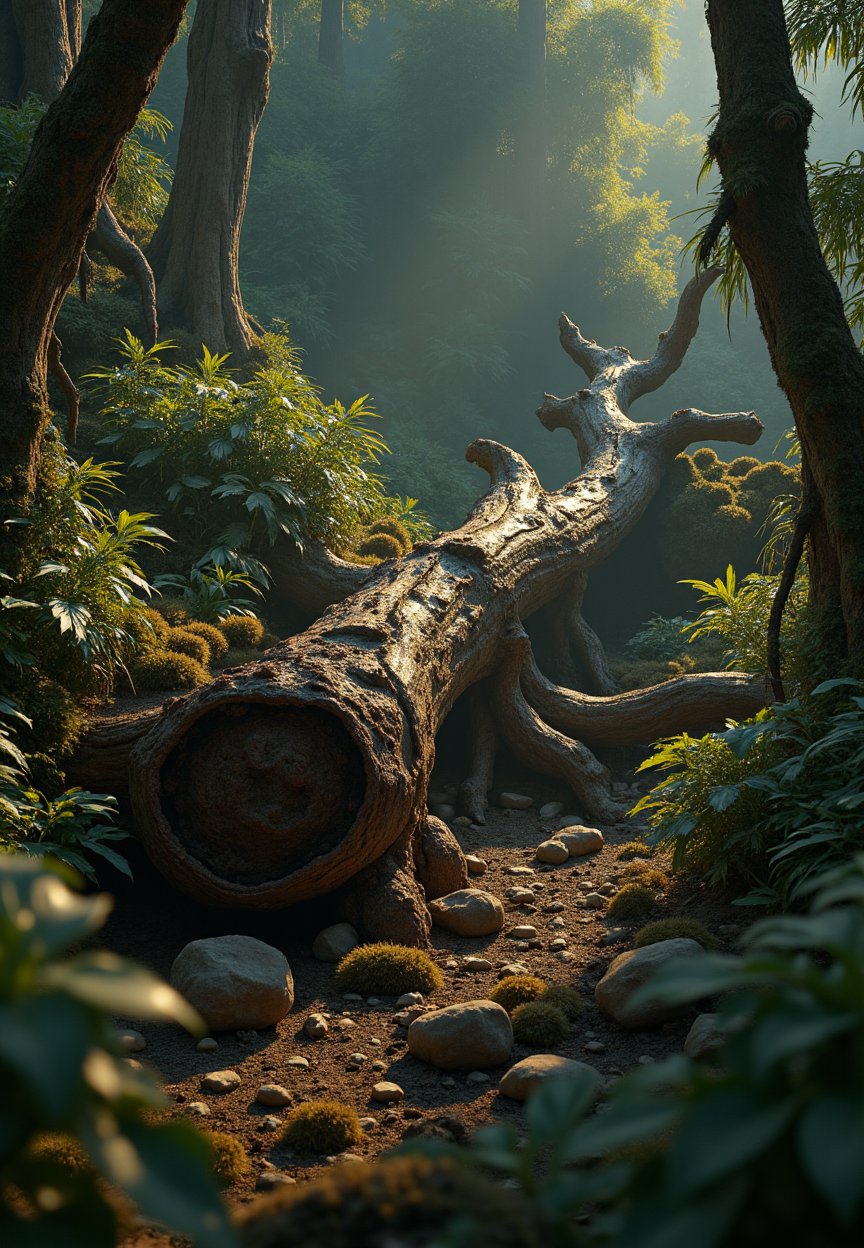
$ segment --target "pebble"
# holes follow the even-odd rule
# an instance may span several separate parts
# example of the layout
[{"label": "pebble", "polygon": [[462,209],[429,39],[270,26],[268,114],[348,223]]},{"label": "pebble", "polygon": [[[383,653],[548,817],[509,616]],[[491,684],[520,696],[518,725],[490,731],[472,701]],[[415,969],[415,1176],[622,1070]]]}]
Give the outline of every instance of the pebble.
[{"label": "pebble", "polygon": [[508,935],[515,940],[531,940],[537,936],[537,931],[536,927],[526,924],[515,926]]},{"label": "pebble", "polygon": [[477,957],[467,957],[462,965],[466,972],[478,973],[492,970],[492,963],[488,959]]},{"label": "pebble", "polygon": [[555,801],[545,803],[541,808],[540,806],[539,815],[541,819],[552,819],[563,813],[565,804]]},{"label": "pebble", "polygon": [[567,945],[567,940],[562,937],[558,937],[550,942],[549,949],[555,951],[565,949]]},{"label": "pebble", "polygon": [[470,817],[466,815],[461,815],[454,818],[451,822],[456,827],[470,827],[472,822]]},{"label": "pebble", "polygon": [[418,992],[408,992],[403,994],[396,1000],[395,1004],[397,1008],[401,1008],[416,1005],[424,1004],[424,995]]},{"label": "pebble", "polygon": [[277,1084],[264,1084],[259,1087],[255,1098],[257,1103],[269,1107],[283,1107],[291,1103],[292,1097],[286,1088]]},{"label": "pebble", "polygon": [[371,1063],[370,1069],[376,1072],[384,1072],[387,1068],[387,1063],[381,1060],[377,1060]]},{"label": "pebble", "polygon": [[220,1093],[226,1093],[241,1085],[241,1076],[233,1070],[223,1070],[207,1073],[201,1080],[201,1085],[202,1090]]},{"label": "pebble", "polygon": [[359,944],[359,936],[357,932],[350,924],[340,923],[328,927],[317,934],[313,944],[312,953],[316,960],[329,963],[337,963]]},{"label": "pebble", "polygon": [[328,1022],[321,1013],[312,1013],[306,1020],[303,1027],[304,1034],[309,1037],[314,1039],[319,1038],[327,1034],[329,1030]]},{"label": "pebble", "polygon": [[504,927],[504,909],[500,900],[494,895],[475,888],[468,888],[459,890],[428,902],[433,924],[457,935],[467,937],[479,937],[495,934]]},{"label": "pebble", "polygon": [[272,1115],[268,1115],[263,1118],[258,1128],[259,1132],[270,1132],[280,1130],[283,1124],[282,1120],[276,1116]]},{"label": "pebble", "polygon": [[368,1059],[366,1055],[360,1052],[349,1055],[348,1061],[360,1066],[364,1064]]},{"label": "pebble", "polygon": [[594,891],[586,894],[584,898],[584,905],[590,909],[601,909],[607,904],[607,899],[602,893]]},{"label": "pebble", "polygon": [[258,1033],[256,1030],[246,1029],[236,1031],[237,1040],[242,1044],[247,1047],[253,1044],[258,1037]]},{"label": "pebble", "polygon": [[336,1029],[341,1032],[347,1031],[354,1028],[356,1024],[354,1020],[346,1017],[342,1017],[335,1022]]},{"label": "pebble", "polygon": [[217,1041],[212,1037],[207,1036],[198,1041],[196,1045],[196,1050],[200,1052],[212,1052],[218,1049],[219,1046]]},{"label": "pebble", "polygon": [[455,1087],[456,1083],[455,1079],[450,1076],[445,1076],[441,1081],[441,1086],[443,1087],[450,1088]]},{"label": "pebble", "polygon": [[366,1002],[368,1006],[376,1007],[381,1005],[382,1003],[380,999],[376,997],[369,997]]},{"label": "pebble", "polygon": [[506,963],[500,967],[496,975],[500,979],[513,975],[523,975],[529,973],[527,966],[520,962]]},{"label": "pebble", "polygon": [[500,793],[498,801],[499,806],[503,809],[516,810],[528,810],[533,804],[533,799],[529,796],[509,791],[505,791]]},{"label": "pebble", "polygon": [[296,1184],[296,1180],[292,1177],[280,1171],[271,1171],[267,1170],[258,1175],[255,1186],[257,1191],[266,1192],[271,1191],[283,1186]]},{"label": "pebble", "polygon": [[455,959],[448,959],[445,963],[445,969],[450,970],[454,970],[458,969],[458,961]]},{"label": "pebble", "polygon": [[535,874],[534,868],[520,865],[511,865],[504,868],[505,874],[516,876],[531,876]]},{"label": "pebble", "polygon": [[583,1047],[585,1051],[594,1054],[600,1054],[606,1051],[606,1046],[602,1042],[594,1040],[586,1043]]},{"label": "pebble", "polygon": [[397,1083],[386,1081],[381,1081],[374,1085],[371,1092],[371,1099],[376,1102],[388,1104],[402,1101],[404,1098],[404,1090]]},{"label": "pebble", "polygon": [[482,1071],[471,1071],[466,1077],[466,1083],[474,1085],[486,1084],[490,1082],[490,1076]]},{"label": "pebble", "polygon": [[361,994],[351,992],[342,993],[342,1000],[349,1002],[362,1002],[364,999]]},{"label": "pebble", "polygon": [[454,806],[446,801],[435,806],[430,813],[436,817],[444,821],[451,821],[456,815],[456,810]]},{"label": "pebble", "polygon": [[368,1045],[375,1047],[381,1047],[381,1041],[378,1037],[373,1037],[368,1040]]},{"label": "pebble", "polygon": [[210,1106],[201,1100],[188,1103],[185,1107],[185,1111],[200,1116],[208,1116],[211,1112]]},{"label": "pebble", "polygon": [[566,909],[565,904],[559,901],[554,901],[544,906],[544,912],[550,914],[559,914]]},{"label": "pebble", "polygon": [[617,891],[616,885],[611,882],[605,882],[596,890],[601,894],[608,897],[614,895]]},{"label": "pebble", "polygon": [[529,904],[534,902],[534,894],[533,890],[527,887],[514,887],[505,891],[505,897],[512,905],[517,906],[524,904]]},{"label": "pebble", "polygon": [[472,854],[466,856],[466,864],[469,875],[476,877],[482,876],[486,872],[488,865],[486,861],[478,856]]},{"label": "pebble", "polygon": [[556,929],[560,929],[566,926],[566,920],[561,915],[557,915],[550,921],[550,928]]},{"label": "pebble", "polygon": [[146,1047],[146,1039],[139,1031],[133,1030],[125,1030],[120,1035],[120,1047],[123,1053],[134,1053],[143,1051]]},{"label": "pebble", "polygon": [[572,952],[567,949],[558,949],[554,955],[557,961],[565,963],[572,961],[574,956]]},{"label": "pebble", "polygon": [[310,1064],[308,1059],[299,1055],[295,1055],[288,1058],[286,1064],[289,1066],[299,1068],[308,1068]]},{"label": "pebble", "polygon": [[569,851],[561,842],[554,840],[548,840],[541,843],[536,850],[535,855],[536,861],[551,865],[560,865],[569,860]]},{"label": "pebble", "polygon": [[616,927],[608,930],[600,939],[599,944],[602,946],[607,946],[618,943],[623,940],[627,933],[626,929],[620,927]]},{"label": "pebble", "polygon": [[372,1131],[377,1127],[378,1123],[374,1117],[368,1116],[370,1117],[361,1117],[359,1120],[361,1128],[365,1131]]}]

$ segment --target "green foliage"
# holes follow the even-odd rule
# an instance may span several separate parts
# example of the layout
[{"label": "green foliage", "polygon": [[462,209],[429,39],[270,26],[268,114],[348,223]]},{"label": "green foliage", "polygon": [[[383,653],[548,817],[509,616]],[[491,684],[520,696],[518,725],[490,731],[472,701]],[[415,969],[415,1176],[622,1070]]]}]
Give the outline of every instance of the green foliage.
[{"label": "green foliage", "polygon": [[607,916],[616,920],[625,922],[637,920],[642,918],[656,908],[656,894],[653,888],[642,882],[632,882],[624,885],[611,899],[606,912]]},{"label": "green foliage", "polygon": [[[395,516],[386,516],[375,520],[366,527],[366,533],[372,535],[380,533],[389,535],[399,543],[402,554],[407,553],[411,550],[413,544],[411,535],[406,524]],[[416,500],[405,500],[413,506]]]},{"label": "green foliage", "polygon": [[359,946],[343,957],[336,968],[335,985],[339,991],[375,995],[399,996],[408,992],[419,992],[427,995],[441,988],[443,981],[442,971],[425,951],[395,944],[381,942]]},{"label": "green foliage", "polygon": [[226,1188],[244,1178],[251,1171],[251,1162],[245,1147],[237,1137],[226,1132],[214,1131],[203,1131],[203,1135],[211,1150],[212,1156],[212,1169],[220,1188]]},{"label": "green foliage", "polygon": [[547,987],[541,998],[542,1003],[556,1008],[571,1022],[575,1021],[583,1009],[583,1000],[578,991],[565,985],[554,984]]},{"label": "green foliage", "polygon": [[630,944],[636,949],[655,943],[671,939],[686,938],[694,940],[707,950],[718,949],[718,941],[705,925],[697,920],[682,916],[656,920],[643,926],[630,939]]},{"label": "green foliage", "polygon": [[165,618],[159,611],[152,607],[144,607],[128,622],[128,628],[134,647],[135,653],[140,654],[155,648],[164,649],[166,641],[170,631],[170,627]]},{"label": "green foliage", "polygon": [[625,862],[640,858],[649,858],[653,852],[652,848],[642,841],[633,840],[619,845],[616,849],[615,855],[618,860]]},{"label": "green foliage", "polygon": [[684,617],[667,618],[660,616],[654,616],[645,624],[643,628],[629,639],[625,646],[625,655],[641,658],[649,658],[662,662],[676,658],[681,652],[683,645],[682,632],[690,622]]},{"label": "green foliage", "polygon": [[224,618],[219,621],[218,629],[231,648],[256,648],[261,645],[264,635],[264,626],[260,619],[251,615],[232,615]]},{"label": "green foliage", "polygon": [[501,1005],[510,1015],[519,1005],[542,998],[548,986],[545,980],[535,976],[525,975],[510,975],[501,979],[492,990],[489,995],[489,999]]},{"label": "green foliage", "polygon": [[400,558],[403,553],[403,546],[397,538],[386,532],[377,532],[364,537],[357,545],[357,553],[362,556],[371,556],[380,561]]},{"label": "green foliage", "polygon": [[147,1115],[168,1104],[149,1072],[131,1068],[122,1058],[108,1014],[176,1021],[200,1035],[202,1022],[178,994],[147,971],[104,951],[68,952],[102,926],[112,904],[106,895],[81,897],[31,859],[18,855],[0,857],[0,1034],[0,1070],[5,1090],[0,1114],[0,1239],[11,1248],[32,1244],[62,1244],[77,1248],[113,1248],[116,1241],[117,1215],[100,1179],[126,1195],[143,1215],[191,1239],[202,1248],[232,1248],[237,1243],[209,1172],[208,1148],[194,1128],[184,1123],[152,1124]]},{"label": "green foliage", "polygon": [[111,193],[112,206],[120,219],[130,228],[146,231],[156,226],[161,218],[167,205],[173,174],[172,168],[147,141],[156,140],[164,144],[173,127],[168,119],[156,110],[145,108],[140,113],[135,128],[125,139],[119,160],[117,178]]},{"label": "green foliage", "polygon": [[204,640],[209,648],[211,661],[218,664],[227,654],[229,644],[223,632],[213,625],[199,620],[193,620],[183,625],[182,631],[196,635]]},{"label": "green foliage", "polygon": [[140,693],[167,690],[190,689],[207,683],[210,678],[209,672],[196,659],[184,654],[159,649],[155,649],[136,658],[131,666],[131,676],[135,690]]},{"label": "green foliage", "polygon": [[543,1000],[528,1001],[516,1007],[512,1014],[513,1035],[517,1043],[532,1048],[557,1047],[570,1033],[570,1023],[564,1012],[556,1006]]},{"label": "green foliage", "polygon": [[[190,617],[206,623],[216,624],[229,616],[252,616],[255,605],[254,599],[241,596],[247,591],[262,597],[261,585],[267,583],[261,565],[252,560],[254,572],[226,566],[216,562],[206,562],[193,566],[188,575],[162,574],[154,578],[155,589],[172,591],[173,597],[160,606],[168,618],[174,617],[185,622]],[[250,562],[247,556],[243,562],[248,566]]]},{"label": "green foliage", "polygon": [[301,1153],[331,1155],[340,1153],[359,1143],[364,1134],[355,1110],[335,1100],[308,1101],[296,1107],[287,1115],[282,1139],[289,1147]]},{"label": "green foliage", "polygon": [[210,646],[205,638],[183,627],[173,627],[169,630],[163,647],[171,652],[189,656],[204,667],[209,666],[211,655]]}]

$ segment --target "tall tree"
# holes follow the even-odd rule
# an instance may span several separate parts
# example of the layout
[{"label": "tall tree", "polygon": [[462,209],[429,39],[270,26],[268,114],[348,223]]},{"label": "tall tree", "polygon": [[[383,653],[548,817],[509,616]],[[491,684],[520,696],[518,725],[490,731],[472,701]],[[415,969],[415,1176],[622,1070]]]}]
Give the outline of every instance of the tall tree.
[{"label": "tall tree", "polygon": [[188,0],[150,0],[145,9],[137,0],[106,0],[90,26],[78,62],[38,129],[27,162],[0,219],[0,390],[3,424],[0,440],[0,487],[7,516],[26,506],[35,486],[41,440],[50,417],[47,389],[47,368],[57,313],[80,264],[86,240],[116,175],[122,145],[153,88],[164,55],[174,39]]},{"label": "tall tree", "polygon": [[319,62],[331,70],[340,81],[344,76],[344,0],[321,0],[321,13],[320,17],[318,58]]},{"label": "tall tree", "polygon": [[239,246],[256,132],[268,99],[271,58],[271,0],[199,0],[188,44],[188,86],[180,136],[176,174],[168,206],[148,252],[157,280],[159,314],[164,324],[184,329],[215,352],[229,351],[241,359],[249,352],[256,334],[243,305],[238,276]]},{"label": "tall tree", "polygon": [[718,77],[720,111],[708,145],[721,173],[722,189],[718,209],[703,239],[701,258],[707,260],[725,224],[749,274],[757,310],[779,384],[789,399],[801,444],[804,489],[792,559],[807,534],[813,616],[819,640],[821,671],[831,671],[839,662],[864,671],[864,363],[845,318],[842,296],[823,257],[810,205],[805,156],[813,108],[796,84],[782,0],[707,0],[707,14]]},{"label": "tall tree", "polygon": [[515,151],[520,180],[525,198],[525,211],[532,225],[541,225],[546,174],[545,93],[547,13],[547,0],[519,0],[518,19],[520,82],[519,115],[516,128]]}]

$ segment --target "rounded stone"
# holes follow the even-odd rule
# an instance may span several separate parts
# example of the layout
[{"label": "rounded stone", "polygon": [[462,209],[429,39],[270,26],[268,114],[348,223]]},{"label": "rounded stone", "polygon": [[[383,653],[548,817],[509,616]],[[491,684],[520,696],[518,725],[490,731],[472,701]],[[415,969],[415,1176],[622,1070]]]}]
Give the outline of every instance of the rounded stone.
[{"label": "rounded stone", "polygon": [[359,936],[355,929],[348,923],[339,923],[328,927],[319,932],[313,943],[313,955],[318,961],[330,963],[338,962],[359,944]]},{"label": "rounded stone", "polygon": [[585,1063],[555,1055],[545,1054],[535,1054],[521,1060],[508,1070],[499,1083],[498,1091],[502,1096],[519,1101],[525,1101],[545,1080],[565,1077],[585,1079],[592,1088],[594,1102],[598,1099],[603,1085],[602,1076],[591,1066]]},{"label": "rounded stone", "polygon": [[328,1022],[321,1013],[314,1013],[308,1016],[303,1026],[304,1034],[308,1037],[314,1039],[320,1038],[327,1034],[329,1030]]},{"label": "rounded stone", "polygon": [[258,1029],[275,1025],[290,1012],[294,998],[293,977],[287,960],[280,951],[256,939],[243,935],[227,935],[193,941],[185,946],[174,961],[170,975],[171,983],[203,1017],[212,1030]]},{"label": "rounded stone", "polygon": [[500,792],[498,804],[502,809],[523,810],[529,809],[533,804],[533,799],[529,796],[509,791]]},{"label": "rounded stone", "polygon": [[382,1081],[374,1084],[371,1093],[371,1099],[376,1102],[386,1104],[400,1102],[404,1097],[404,1091],[399,1085],[393,1082],[386,1081]]},{"label": "rounded stone", "polygon": [[513,1039],[512,1026],[507,1012],[497,1003],[486,1000],[476,1000],[457,1004],[427,1013],[413,1022],[408,1031],[408,1050],[415,1057],[443,1070],[472,1070],[499,1065],[507,1059],[512,1049]]},{"label": "rounded stone", "polygon": [[146,1049],[146,1039],[139,1031],[133,1030],[124,1030],[120,1035],[120,1047],[123,1052],[127,1054],[140,1052]]},{"label": "rounded stone", "polygon": [[659,942],[634,950],[626,951],[615,958],[595,988],[595,1000],[602,1011],[625,1028],[632,1029],[649,1028],[678,1017],[687,1010],[687,1006],[671,1005],[660,1000],[638,1000],[637,995],[661,967],[682,959],[700,956],[703,952],[702,947],[694,940],[687,938],[678,938]]},{"label": "rounded stone", "polygon": [[207,1036],[198,1041],[196,1045],[196,1050],[200,1052],[212,1052],[218,1049],[218,1043],[213,1037]]},{"label": "rounded stone", "polygon": [[536,850],[535,857],[537,861],[552,865],[560,865],[567,861],[570,856],[568,848],[559,840],[551,839],[541,843]]},{"label": "rounded stone", "polygon": [[546,803],[540,807],[539,813],[540,819],[553,819],[560,815],[564,812],[564,807],[563,803],[556,801],[552,801]]},{"label": "rounded stone", "polygon": [[468,888],[452,893],[429,903],[429,908],[433,921],[437,926],[460,936],[477,937],[494,934],[502,929],[504,924],[504,910],[499,898],[481,890]]},{"label": "rounded stone", "polygon": [[581,857],[598,852],[604,848],[605,842],[603,834],[599,829],[586,827],[581,825],[573,825],[556,832],[555,839],[566,848],[570,857],[575,858]]},{"label": "rounded stone", "polygon": [[533,925],[527,924],[522,924],[515,927],[510,931],[509,936],[515,940],[529,940],[534,939],[537,935],[537,929]]},{"label": "rounded stone", "polygon": [[704,1013],[697,1016],[690,1028],[684,1044],[684,1053],[694,1061],[710,1059],[722,1045],[724,1038],[724,1034],[719,1022],[719,1015],[712,1013]]},{"label": "rounded stone", "polygon": [[468,854],[465,859],[469,875],[475,877],[483,876],[488,868],[488,862],[476,855]]},{"label": "rounded stone", "polygon": [[292,1097],[286,1088],[277,1084],[264,1084],[259,1087],[255,1098],[257,1103],[269,1107],[282,1107],[291,1103]]},{"label": "rounded stone", "polygon": [[241,1084],[241,1076],[234,1070],[222,1070],[208,1073],[201,1080],[201,1090],[218,1093],[226,1093],[233,1090]]}]

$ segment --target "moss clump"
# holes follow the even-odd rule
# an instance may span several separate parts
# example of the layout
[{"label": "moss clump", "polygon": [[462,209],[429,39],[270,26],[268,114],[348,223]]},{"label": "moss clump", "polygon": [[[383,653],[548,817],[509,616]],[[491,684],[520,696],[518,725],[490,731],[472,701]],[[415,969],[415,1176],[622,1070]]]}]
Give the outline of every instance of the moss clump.
[{"label": "moss clump", "polygon": [[548,984],[541,978],[528,975],[510,975],[500,980],[490,994],[490,999],[499,1004],[510,1014],[521,1005],[542,998],[548,989]]},{"label": "moss clump", "polygon": [[751,469],[759,466],[760,462],[757,457],[747,456],[740,456],[727,465],[727,475],[734,477],[744,477]]},{"label": "moss clump", "polygon": [[619,846],[616,852],[616,858],[626,862],[636,859],[649,858],[653,852],[651,848],[641,841],[634,840],[626,842]]},{"label": "moss clump", "polygon": [[55,759],[61,759],[72,751],[88,720],[76,698],[58,683],[44,676],[31,667],[22,669],[10,692],[20,709],[32,722],[31,726],[16,723],[16,742],[26,754],[44,754]]},{"label": "moss clump", "polygon": [[191,619],[188,609],[182,599],[167,597],[159,601],[157,609],[169,626],[178,627],[187,623]]},{"label": "moss clump", "polygon": [[89,1156],[78,1140],[71,1136],[58,1132],[45,1132],[33,1138],[27,1146],[28,1159],[57,1165],[68,1175],[82,1175],[91,1173],[95,1170]]},{"label": "moss clump", "polygon": [[431,957],[423,950],[384,942],[358,946],[341,959],[336,969],[335,982],[339,991],[359,993],[363,995],[390,995],[397,996],[414,991],[426,994],[440,989],[443,983],[443,974]]},{"label": "moss clump", "polygon": [[654,921],[645,925],[636,932],[632,939],[633,946],[638,948],[662,941],[679,938],[690,938],[706,949],[711,950],[719,948],[719,943],[712,933],[699,921],[685,917],[671,917]]},{"label": "moss clump", "polygon": [[581,995],[574,989],[565,985],[552,985],[547,988],[541,999],[542,1004],[552,1006],[557,1009],[571,1022],[578,1017],[583,1007],[583,1001]]},{"label": "moss clump", "polygon": [[256,648],[260,646],[264,636],[264,626],[261,620],[254,616],[231,615],[220,621],[218,627],[231,648]]},{"label": "moss clump", "polygon": [[131,667],[131,674],[135,689],[139,692],[163,691],[194,688],[207,683],[210,678],[208,671],[196,660],[187,655],[170,651],[157,650],[141,656]]},{"label": "moss clump", "polygon": [[310,1245],[324,1245],[328,1248],[379,1248],[386,1243],[397,1243],[404,1248],[420,1248],[431,1243],[446,1243],[453,1218],[466,1217],[483,1227],[483,1248],[540,1248],[544,1238],[522,1194],[504,1189],[483,1174],[450,1158],[413,1155],[389,1156],[373,1162],[332,1167],[307,1183],[281,1187],[265,1199],[254,1202],[235,1214],[244,1248],[306,1248]]},{"label": "moss clump", "polygon": [[655,908],[656,900],[654,890],[642,883],[631,883],[625,885],[612,899],[607,910],[607,915],[612,918],[625,921],[637,920],[648,914]]},{"label": "moss clump", "polygon": [[242,1142],[232,1135],[224,1132],[212,1131],[202,1132],[210,1146],[212,1154],[211,1166],[220,1187],[226,1188],[244,1178],[251,1169],[250,1159]]},{"label": "moss clump", "polygon": [[398,539],[387,533],[379,532],[368,536],[357,544],[357,553],[362,556],[373,556],[379,560],[396,559],[402,556],[404,552],[402,545]]},{"label": "moss clump", "polygon": [[627,866],[623,874],[625,881],[629,884],[640,884],[658,891],[665,890],[669,884],[669,876],[665,871],[642,860],[635,860]]},{"label": "moss clump", "polygon": [[133,639],[136,655],[156,649],[164,649],[170,630],[170,626],[162,615],[154,608],[146,606],[129,614],[125,627]]},{"label": "moss clump", "polygon": [[366,531],[368,535],[386,534],[392,537],[400,544],[402,554],[407,553],[412,549],[413,544],[409,533],[404,524],[394,517],[384,517],[374,521],[368,525]]},{"label": "moss clump", "polygon": [[534,1048],[556,1047],[570,1034],[570,1024],[564,1013],[553,1004],[540,1000],[521,1005],[514,1012],[511,1019],[513,1028],[514,1039],[520,1044]]},{"label": "moss clump", "polygon": [[309,1101],[293,1109],[286,1120],[282,1139],[288,1146],[301,1153],[336,1155],[361,1141],[363,1132],[355,1109],[334,1100]]},{"label": "moss clump", "polygon": [[209,665],[211,658],[210,648],[206,640],[184,626],[170,628],[163,648],[171,652],[186,655],[205,667]]},{"label": "moss clump", "polygon": [[201,638],[206,642],[210,652],[210,661],[216,663],[222,662],[228,651],[228,642],[223,633],[214,625],[200,621],[194,620],[183,626],[183,631],[193,634]]}]

